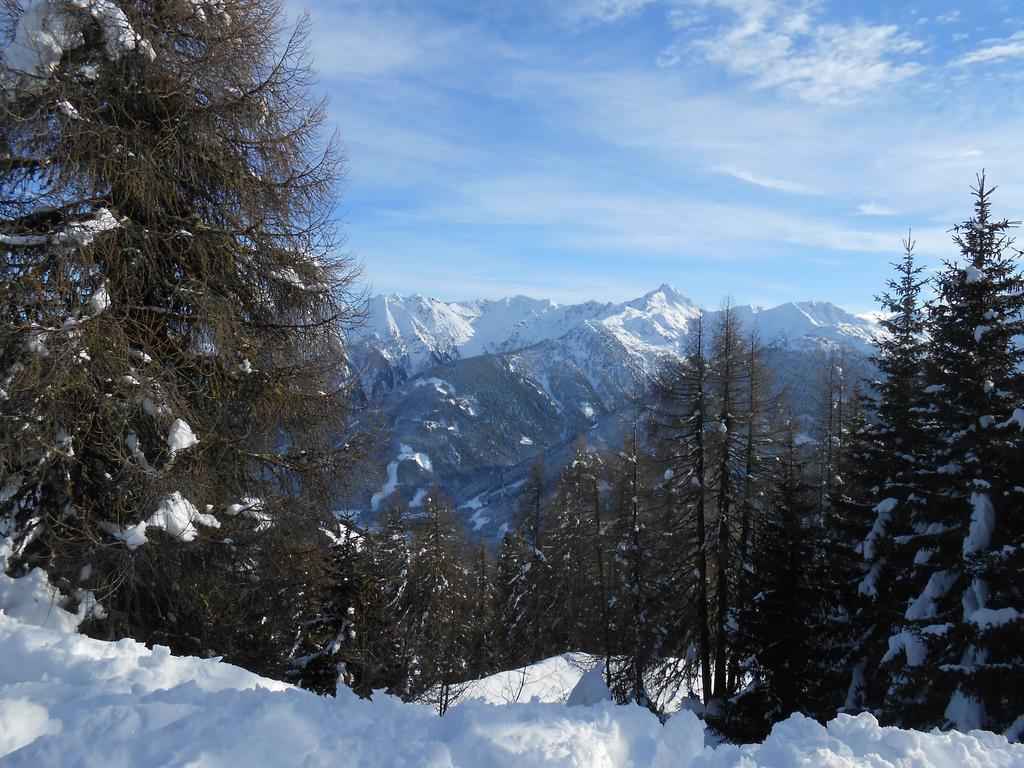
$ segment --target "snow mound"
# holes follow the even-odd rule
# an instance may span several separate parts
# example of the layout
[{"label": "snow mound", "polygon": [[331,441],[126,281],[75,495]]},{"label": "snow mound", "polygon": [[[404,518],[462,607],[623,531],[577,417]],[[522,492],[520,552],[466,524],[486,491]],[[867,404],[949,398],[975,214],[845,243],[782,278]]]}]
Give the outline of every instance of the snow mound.
[{"label": "snow mound", "polygon": [[537,702],[546,703],[564,703],[578,685],[588,669],[594,665],[593,657],[580,653],[567,653],[546,659],[524,667],[500,672],[472,682],[461,695],[459,701],[463,702],[473,700],[497,704]]},{"label": "snow mound", "polygon": [[606,701],[611,701],[613,697],[604,679],[604,665],[599,663],[583,675],[566,700],[566,704],[570,706],[591,706]]},{"label": "snow mound", "polygon": [[984,732],[927,734],[880,727],[871,715],[841,716],[825,727],[797,715],[778,725],[763,745],[705,747],[702,723],[690,712],[681,712],[663,726],[650,712],[636,706],[618,707],[609,702],[573,707],[552,703],[494,705],[481,701],[467,701],[439,719],[431,709],[380,695],[368,702],[343,689],[336,699],[314,695],[215,660],[171,656],[165,647],[148,648],[135,641],[103,642],[65,631],[29,626],[0,612],[0,761],[9,766],[201,766],[205,767],[330,766],[451,768],[545,766],[696,768],[819,766],[970,766],[988,768],[1024,765],[1024,746],[1009,744],[1004,737]]}]

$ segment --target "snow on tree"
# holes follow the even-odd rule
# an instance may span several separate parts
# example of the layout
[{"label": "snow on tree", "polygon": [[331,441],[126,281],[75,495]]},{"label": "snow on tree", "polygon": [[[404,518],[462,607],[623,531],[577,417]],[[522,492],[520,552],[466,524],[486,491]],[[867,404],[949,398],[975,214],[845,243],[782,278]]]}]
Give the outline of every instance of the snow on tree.
[{"label": "snow on tree", "polygon": [[926,504],[926,489],[919,480],[931,436],[924,376],[926,354],[925,309],[919,296],[926,281],[921,278],[922,268],[914,262],[914,242],[908,234],[902,259],[892,265],[896,274],[888,280],[886,290],[876,299],[881,305],[883,334],[876,339],[873,361],[879,372],[860,406],[871,415],[852,431],[850,456],[843,493],[838,501],[835,531],[839,546],[835,553],[850,578],[860,576],[853,589],[843,590],[852,623],[842,629],[850,639],[850,655],[843,667],[849,676],[841,709],[852,712],[871,710],[887,721],[899,715],[885,707],[892,669],[880,664],[911,595],[920,590],[912,580],[916,550],[908,545],[917,509]]},{"label": "snow on tree", "polygon": [[338,254],[339,236],[333,215],[339,158],[331,139],[323,134],[324,108],[307,96],[311,77],[305,52],[305,25],[282,40],[278,5],[263,0],[169,3],[34,0],[4,5],[0,28],[12,31],[0,65],[0,302],[4,317],[0,330],[0,534],[13,540],[12,567],[19,572],[41,564],[69,594],[85,585],[102,600],[108,617],[93,631],[169,644],[175,651],[214,652],[268,671],[285,656],[290,630],[280,623],[307,597],[330,547],[320,528],[331,525],[330,507],[351,474],[355,445],[348,428],[351,373],[346,366],[341,330],[354,317],[352,265]]},{"label": "snow on tree", "polygon": [[1012,222],[991,218],[991,189],[982,173],[974,190],[974,215],[953,230],[962,258],[948,262],[936,279],[936,296],[929,309],[929,354],[924,391],[931,398],[928,414],[936,434],[928,465],[918,472],[919,483],[927,483],[927,502],[914,510],[912,535],[906,545],[912,549],[917,589],[890,639],[886,659],[897,668],[890,706],[908,726],[1007,729],[1024,709],[1024,663],[1019,652],[1024,645],[1024,593],[1019,576],[1024,548],[1024,517],[1020,462],[1024,436],[1014,416],[1024,399],[1023,351],[1016,340],[1024,330],[1024,283],[1009,233]]}]

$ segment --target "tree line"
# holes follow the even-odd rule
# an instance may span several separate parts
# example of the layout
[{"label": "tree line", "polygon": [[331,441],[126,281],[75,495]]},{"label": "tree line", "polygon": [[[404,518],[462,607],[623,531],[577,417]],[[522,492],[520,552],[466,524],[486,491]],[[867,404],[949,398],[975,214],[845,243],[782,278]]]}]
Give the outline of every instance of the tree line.
[{"label": "tree line", "polygon": [[345,360],[345,330],[359,319],[358,273],[343,251],[334,209],[341,157],[313,97],[304,25],[285,36],[276,4],[261,0],[220,0],[182,4],[123,2],[103,14],[72,0],[54,0],[24,14],[15,2],[0,8],[0,32],[9,42],[0,74],[0,560],[12,576],[43,568],[95,637],[132,637],[189,654],[216,656],[329,694],[341,683],[367,696],[381,689],[446,710],[473,678],[573,649],[601,658],[614,697],[660,711],[681,694],[700,701],[708,721],[731,739],[755,739],[793,711],[824,720],[839,712],[872,711],[885,723],[1024,732],[1022,436],[1022,281],[1008,221],[991,217],[991,190],[979,176],[972,216],[952,231],[960,255],[926,281],[910,240],[884,293],[873,381],[852,380],[837,348],[824,351],[819,396],[795,409],[768,381],[762,350],[727,307],[713,322],[697,317],[679,358],[666,361],[650,389],[623,417],[622,440],[614,450],[592,451],[581,439],[557,473],[535,464],[521,486],[518,516],[495,552],[469,542],[449,502],[433,489],[415,515],[396,499],[373,531],[330,511],[357,481],[373,447],[355,415],[357,376]]},{"label": "tree line", "polygon": [[566,465],[549,477],[538,460],[521,485],[518,517],[494,556],[484,547],[468,548],[450,504],[432,490],[406,550],[409,516],[396,501],[378,533],[366,533],[359,557],[375,597],[355,613],[373,624],[374,605],[402,606],[379,638],[404,650],[394,654],[356,643],[349,649],[364,692],[379,686],[373,663],[408,659],[382,687],[411,699],[441,696],[442,711],[465,681],[573,649],[601,659],[614,697],[659,711],[683,694],[700,701],[708,721],[731,739],[761,740],[773,724],[797,711],[824,721],[842,712],[872,711],[885,723],[914,728],[987,728],[1020,737],[1024,595],[1019,576],[1024,533],[1022,441],[1024,386],[1021,376],[1022,283],[1007,221],[991,218],[991,191],[982,175],[974,192],[974,215],[953,230],[961,254],[926,281],[910,238],[879,301],[883,311],[873,361],[878,376],[853,381],[837,348],[823,351],[817,400],[796,410],[771,385],[756,338],[743,330],[728,305],[710,327],[702,316],[694,320],[684,355],[663,363],[649,395],[626,415],[620,448],[598,452],[579,438]]}]

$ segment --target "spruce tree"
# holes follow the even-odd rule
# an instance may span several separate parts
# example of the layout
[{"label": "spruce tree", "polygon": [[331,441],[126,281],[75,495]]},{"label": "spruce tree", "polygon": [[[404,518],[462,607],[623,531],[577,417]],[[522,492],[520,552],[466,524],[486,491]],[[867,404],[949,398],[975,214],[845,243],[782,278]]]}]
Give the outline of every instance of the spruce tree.
[{"label": "spruce tree", "polygon": [[1019,652],[1024,645],[1024,595],[1019,576],[1024,530],[1021,442],[1024,353],[1014,339],[1024,331],[1024,285],[1010,237],[1011,222],[991,218],[991,192],[982,173],[974,190],[974,215],[953,230],[961,259],[948,262],[937,278],[937,296],[930,306],[928,367],[925,391],[931,398],[930,416],[935,426],[934,448],[918,477],[930,487],[927,502],[915,510],[912,541],[917,591],[904,613],[902,625],[891,639],[887,659],[898,667],[890,705],[909,726],[1008,729],[1024,706],[1024,663]]},{"label": "spruce tree", "polygon": [[412,646],[409,692],[411,699],[433,703],[441,716],[457,700],[469,675],[466,659],[471,637],[471,606],[469,576],[465,567],[463,551],[465,546],[450,503],[437,488],[432,488],[424,502],[426,514],[417,533],[411,567],[410,622],[409,635]]},{"label": "spruce tree", "polygon": [[332,534],[328,576],[319,587],[320,591],[316,604],[316,613],[311,616],[296,615],[298,630],[290,662],[290,676],[303,687],[324,694],[334,694],[340,683],[367,697],[371,692],[373,667],[372,656],[367,647],[376,628],[371,617],[376,608],[375,590],[366,556],[364,536],[348,518]]},{"label": "spruce tree", "polygon": [[862,571],[851,609],[853,643],[847,665],[851,675],[842,708],[853,713],[870,709],[886,722],[894,720],[898,713],[885,707],[892,669],[880,664],[914,590],[913,562],[916,552],[911,545],[912,523],[927,500],[927,488],[920,478],[933,433],[923,391],[926,353],[925,328],[926,314],[919,294],[926,282],[921,276],[922,268],[915,263],[913,241],[908,233],[902,259],[892,265],[896,273],[879,297],[882,334],[876,337],[873,361],[879,373],[859,406],[872,414],[852,434],[851,467],[847,474],[847,484],[839,506],[847,522],[843,542],[855,544],[854,553],[861,561]]},{"label": "spruce tree", "polygon": [[377,605],[373,617],[377,622],[372,628],[372,648],[368,653],[368,663],[372,663],[372,669],[368,673],[372,678],[372,689],[383,689],[389,693],[407,697],[409,671],[413,651],[409,633],[412,606],[411,601],[413,591],[410,582],[410,557],[404,500],[397,499],[389,503],[383,514],[379,531],[369,539],[368,569],[375,586]]}]

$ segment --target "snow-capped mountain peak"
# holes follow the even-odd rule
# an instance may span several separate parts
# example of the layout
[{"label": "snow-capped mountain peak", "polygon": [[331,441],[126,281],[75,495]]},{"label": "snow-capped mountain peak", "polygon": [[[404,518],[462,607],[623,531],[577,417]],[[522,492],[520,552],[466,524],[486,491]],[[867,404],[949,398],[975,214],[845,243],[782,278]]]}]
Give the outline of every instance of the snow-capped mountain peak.
[{"label": "snow-capped mountain peak", "polygon": [[[454,360],[488,354],[506,353],[562,338],[584,324],[598,322],[614,334],[624,347],[649,365],[662,355],[680,353],[692,322],[701,310],[697,304],[667,283],[638,298],[618,304],[591,301],[574,305],[560,305],[550,300],[518,296],[501,299],[451,302],[420,296],[375,296],[370,302],[366,325],[353,337],[354,348],[374,348],[392,365],[402,369],[400,379],[409,378],[433,366]],[[871,318],[853,315],[826,301],[788,302],[775,307],[739,306],[733,308],[746,327],[756,331],[762,343],[775,345],[844,343],[866,352],[879,327]],[[706,313],[712,319],[720,309]]]}]

